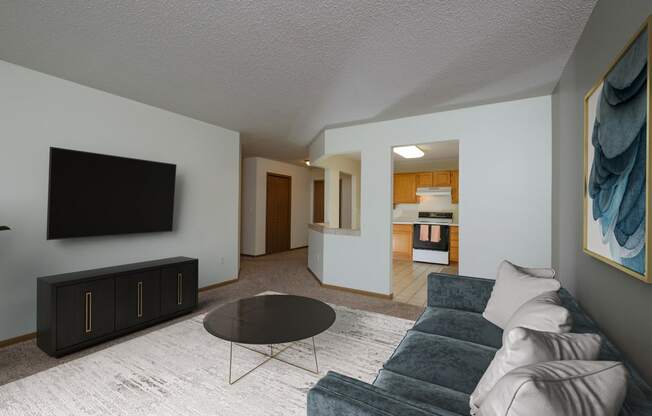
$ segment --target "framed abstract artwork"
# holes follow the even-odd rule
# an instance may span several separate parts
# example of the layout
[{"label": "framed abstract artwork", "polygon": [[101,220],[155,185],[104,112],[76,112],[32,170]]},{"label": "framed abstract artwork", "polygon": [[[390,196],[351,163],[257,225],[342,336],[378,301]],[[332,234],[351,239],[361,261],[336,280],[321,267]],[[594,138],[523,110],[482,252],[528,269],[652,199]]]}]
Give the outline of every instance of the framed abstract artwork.
[{"label": "framed abstract artwork", "polygon": [[650,171],[649,161],[651,156],[649,143],[650,131],[650,66],[648,62],[651,47],[649,26],[652,21],[652,16],[632,38],[601,78],[584,97],[584,229],[583,248],[586,253],[648,283],[652,283],[652,275],[649,269],[650,252],[647,242],[649,233]]}]

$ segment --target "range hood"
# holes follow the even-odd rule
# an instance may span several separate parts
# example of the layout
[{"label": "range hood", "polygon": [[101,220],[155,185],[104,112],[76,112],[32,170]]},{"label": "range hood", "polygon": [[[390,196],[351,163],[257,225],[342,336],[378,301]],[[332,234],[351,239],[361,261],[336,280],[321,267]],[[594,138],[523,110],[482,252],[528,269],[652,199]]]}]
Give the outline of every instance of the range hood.
[{"label": "range hood", "polygon": [[419,187],[416,191],[416,196],[451,196],[451,187]]}]

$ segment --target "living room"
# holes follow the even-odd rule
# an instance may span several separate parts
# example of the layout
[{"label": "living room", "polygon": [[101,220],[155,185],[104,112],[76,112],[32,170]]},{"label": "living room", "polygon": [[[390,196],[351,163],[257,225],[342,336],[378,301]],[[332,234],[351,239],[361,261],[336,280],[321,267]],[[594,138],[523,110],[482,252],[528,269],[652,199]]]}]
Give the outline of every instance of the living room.
[{"label": "living room", "polygon": [[[652,296],[648,246],[649,166],[649,26],[652,4],[643,0],[549,1],[427,2],[152,2],[55,1],[0,3],[0,106],[3,151],[0,172],[0,415],[178,414],[281,415],[637,415],[652,415],[652,326],[646,317]],[[440,169],[458,172],[459,268],[426,273],[419,303],[398,298],[393,279],[392,232],[396,217],[394,151],[396,147],[441,145],[457,142],[458,165]]]}]

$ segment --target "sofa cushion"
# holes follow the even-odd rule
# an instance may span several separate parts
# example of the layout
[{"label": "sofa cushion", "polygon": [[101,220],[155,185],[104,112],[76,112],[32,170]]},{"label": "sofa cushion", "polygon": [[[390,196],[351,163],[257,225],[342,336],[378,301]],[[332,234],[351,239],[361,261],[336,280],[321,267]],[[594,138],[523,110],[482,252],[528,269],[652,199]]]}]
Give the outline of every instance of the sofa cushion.
[{"label": "sofa cushion", "polygon": [[384,365],[385,369],[407,376],[469,394],[472,392],[493,358],[497,350],[494,348],[452,338],[410,330],[390,358]]},{"label": "sofa cushion", "polygon": [[496,348],[502,347],[502,330],[495,325],[483,318],[480,313],[452,309],[433,307],[428,307],[418,320],[413,329],[423,332],[439,335],[479,344]]},{"label": "sofa cushion", "polygon": [[411,401],[394,394],[390,391],[371,385],[356,379],[330,371],[308,391],[307,404],[307,415],[312,416],[336,416],[345,415],[368,416],[388,416],[392,415],[411,416],[462,416],[444,409],[438,409],[433,406],[427,406],[421,402]]},{"label": "sofa cushion", "polygon": [[392,394],[399,396],[408,400],[422,402],[427,406],[433,406],[432,410],[440,409],[444,409],[464,415],[469,415],[469,395],[461,392],[438,385],[425,382],[387,370],[382,369],[379,373],[374,384],[375,386],[392,392]]},{"label": "sofa cushion", "polygon": [[440,307],[482,313],[486,306],[495,283],[494,279],[490,279],[435,273],[428,274],[428,306],[433,307]]}]

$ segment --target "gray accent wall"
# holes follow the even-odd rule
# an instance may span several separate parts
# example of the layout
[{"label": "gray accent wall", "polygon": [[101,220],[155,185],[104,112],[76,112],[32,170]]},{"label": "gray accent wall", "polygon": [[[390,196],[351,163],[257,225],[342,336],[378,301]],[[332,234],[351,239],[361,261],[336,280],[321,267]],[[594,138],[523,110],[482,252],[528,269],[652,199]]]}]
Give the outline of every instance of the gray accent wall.
[{"label": "gray accent wall", "polygon": [[599,324],[613,341],[620,347],[648,381],[652,381],[652,285],[642,283],[622,272],[583,253],[582,246],[583,150],[583,97],[608,67],[611,62],[652,11],[652,3],[648,0],[601,0],[597,4],[552,96],[553,145],[552,152],[552,261],[563,283],[576,296],[583,307]]}]

